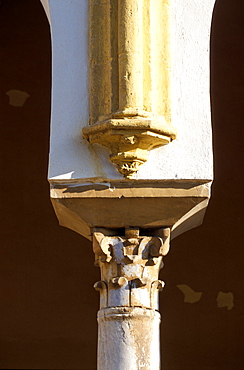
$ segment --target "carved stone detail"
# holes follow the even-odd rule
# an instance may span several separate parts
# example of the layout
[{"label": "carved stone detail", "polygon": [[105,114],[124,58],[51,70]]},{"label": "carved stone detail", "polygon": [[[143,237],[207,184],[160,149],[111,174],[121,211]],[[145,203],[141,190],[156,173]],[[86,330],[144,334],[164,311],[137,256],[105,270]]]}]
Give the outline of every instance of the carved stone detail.
[{"label": "carved stone detail", "polygon": [[111,152],[110,159],[117,167],[118,171],[126,177],[131,177],[147,159],[148,151],[168,143],[175,138],[176,132],[171,123],[170,83],[169,0],[109,0],[105,2],[94,0],[89,0],[90,26],[90,126],[83,129],[83,135],[91,144],[96,143],[106,146]]},{"label": "carved stone detail", "polygon": [[123,175],[128,178],[132,177],[132,175],[138,171],[140,166],[144,163],[144,161],[137,159],[131,159],[129,160],[128,158],[124,160],[123,160],[120,158],[118,158],[117,162],[115,159],[111,160],[114,164],[116,164],[118,171]]},{"label": "carved stone detail", "polygon": [[100,309],[111,307],[140,307],[154,309],[158,309],[158,292],[163,288],[164,283],[158,280],[159,271],[163,265],[162,258],[167,254],[169,249],[170,229],[168,228],[158,230],[156,236],[139,236],[139,229],[133,228],[127,228],[125,231],[125,236],[110,236],[103,230],[96,230],[93,235],[93,248],[96,259],[96,265],[100,267],[101,271],[101,281],[97,282],[94,286],[96,290],[100,291]]}]

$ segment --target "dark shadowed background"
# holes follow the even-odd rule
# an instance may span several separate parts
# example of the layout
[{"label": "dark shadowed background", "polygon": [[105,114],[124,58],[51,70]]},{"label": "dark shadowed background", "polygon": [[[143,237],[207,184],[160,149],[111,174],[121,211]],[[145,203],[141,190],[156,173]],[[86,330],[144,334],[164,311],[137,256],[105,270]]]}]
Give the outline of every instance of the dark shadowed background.
[{"label": "dark shadowed background", "polygon": [[[46,179],[48,162],[51,82],[51,50],[49,25],[39,0],[2,0],[0,7],[0,109],[1,124],[0,145],[1,150],[0,161],[1,171],[0,194],[1,219],[0,226],[0,369],[96,369],[96,353],[98,294],[92,287],[99,278],[99,270],[93,266],[93,254],[90,242],[71,231],[59,226],[49,199],[49,186]],[[170,254],[165,258],[165,267],[160,274],[166,285],[161,297],[161,322],[162,370],[238,370],[243,368],[242,359],[243,336],[243,179],[244,68],[244,0],[217,0],[213,20],[211,44],[212,107],[214,146],[215,178],[212,198],[203,225],[184,234],[172,241]],[[189,295],[185,289],[190,289],[191,297],[200,292],[202,297],[194,303],[189,302]]]}]

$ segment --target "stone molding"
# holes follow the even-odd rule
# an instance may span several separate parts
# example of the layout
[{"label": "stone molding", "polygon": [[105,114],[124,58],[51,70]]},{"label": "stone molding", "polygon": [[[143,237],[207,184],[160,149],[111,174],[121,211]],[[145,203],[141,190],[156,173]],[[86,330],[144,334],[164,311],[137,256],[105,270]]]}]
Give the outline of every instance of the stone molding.
[{"label": "stone molding", "polygon": [[96,143],[106,146],[111,152],[110,159],[117,167],[118,171],[125,177],[130,178],[147,159],[149,150],[168,144],[176,137],[176,132],[171,124],[170,89],[170,55],[169,46],[170,42],[169,31],[169,0],[124,0],[100,2],[93,0],[89,0],[90,48],[90,126],[83,129],[83,136],[92,144]]}]

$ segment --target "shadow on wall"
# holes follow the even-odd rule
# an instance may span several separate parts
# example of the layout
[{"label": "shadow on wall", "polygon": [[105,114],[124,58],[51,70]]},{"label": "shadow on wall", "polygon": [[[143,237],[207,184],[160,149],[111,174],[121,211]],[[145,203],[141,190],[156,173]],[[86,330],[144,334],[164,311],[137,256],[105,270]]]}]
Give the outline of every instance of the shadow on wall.
[{"label": "shadow on wall", "polygon": [[[39,0],[2,0],[0,10],[0,39],[1,67],[0,71],[1,157],[1,212],[0,285],[1,293],[0,346],[0,368],[83,369],[96,369],[96,312],[98,308],[98,296],[91,286],[99,279],[99,270],[93,267],[93,255],[90,243],[72,231],[59,227],[49,200],[49,187],[46,180],[48,157],[50,109],[50,74],[51,59],[49,26]],[[241,279],[243,251],[242,247],[243,193],[242,150],[244,78],[244,26],[243,22],[244,4],[242,0],[219,0],[216,4],[212,32],[212,105],[215,164],[215,179],[212,198],[203,226],[182,235],[173,241],[169,255],[165,259],[165,266],[161,274],[167,285],[161,295],[163,370],[220,370],[241,369],[241,315],[243,311],[243,296]]]}]

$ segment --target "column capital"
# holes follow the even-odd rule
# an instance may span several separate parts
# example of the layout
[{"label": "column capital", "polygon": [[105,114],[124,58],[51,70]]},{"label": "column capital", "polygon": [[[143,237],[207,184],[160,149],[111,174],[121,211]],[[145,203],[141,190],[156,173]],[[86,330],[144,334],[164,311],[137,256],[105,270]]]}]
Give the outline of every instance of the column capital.
[{"label": "column capital", "polygon": [[112,231],[107,229],[95,229],[93,236],[93,248],[95,255],[95,264],[101,268],[101,281],[97,282],[94,286],[96,290],[100,291],[100,308],[113,307],[140,307],[152,309],[158,309],[158,291],[163,288],[164,283],[158,279],[159,272],[163,265],[162,258],[169,252],[170,228],[162,228],[153,232],[151,236],[140,235],[140,228],[126,228],[124,235],[120,235],[114,236]]}]

